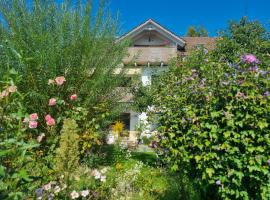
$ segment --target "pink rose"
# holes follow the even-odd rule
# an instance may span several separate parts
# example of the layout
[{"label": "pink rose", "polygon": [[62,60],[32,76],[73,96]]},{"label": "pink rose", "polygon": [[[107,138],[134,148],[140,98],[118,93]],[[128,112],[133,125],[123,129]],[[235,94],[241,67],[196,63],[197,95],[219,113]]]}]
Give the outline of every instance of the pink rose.
[{"label": "pink rose", "polygon": [[30,129],[34,129],[37,128],[38,122],[34,121],[30,121],[29,123],[29,127]]},{"label": "pink rose", "polygon": [[2,91],[1,95],[2,99],[3,97],[7,97],[9,95],[9,91],[5,90],[3,91]]},{"label": "pink rose", "polygon": [[31,113],[29,117],[31,121],[35,121],[39,118],[38,117],[37,113],[33,113],[32,115]]},{"label": "pink rose", "polygon": [[52,118],[51,118],[47,120],[46,124],[49,126],[54,126],[55,124],[55,120]]},{"label": "pink rose", "polygon": [[17,87],[15,86],[9,86],[8,91],[11,93],[13,93],[17,91]]},{"label": "pink rose", "polygon": [[58,86],[64,85],[62,84],[66,81],[64,76],[60,76],[56,78],[55,77],[55,81]]},{"label": "pink rose", "polygon": [[50,100],[49,98],[49,106],[55,106],[56,104],[56,99],[55,98],[51,98]]},{"label": "pink rose", "polygon": [[77,94],[74,94],[70,96],[70,100],[73,101],[77,100]]},{"label": "pink rose", "polygon": [[45,117],[46,122],[47,121],[52,118],[50,114],[47,114]]}]

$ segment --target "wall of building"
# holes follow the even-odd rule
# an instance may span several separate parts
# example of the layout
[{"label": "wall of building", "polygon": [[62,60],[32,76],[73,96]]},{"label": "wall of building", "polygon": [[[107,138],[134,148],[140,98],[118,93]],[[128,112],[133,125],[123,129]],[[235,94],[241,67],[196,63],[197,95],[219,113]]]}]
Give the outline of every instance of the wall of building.
[{"label": "wall of building", "polygon": [[172,42],[161,35],[156,31],[150,31],[152,32],[145,31],[143,32],[134,38],[133,39],[133,45],[136,46],[171,46],[169,47],[175,46]]}]

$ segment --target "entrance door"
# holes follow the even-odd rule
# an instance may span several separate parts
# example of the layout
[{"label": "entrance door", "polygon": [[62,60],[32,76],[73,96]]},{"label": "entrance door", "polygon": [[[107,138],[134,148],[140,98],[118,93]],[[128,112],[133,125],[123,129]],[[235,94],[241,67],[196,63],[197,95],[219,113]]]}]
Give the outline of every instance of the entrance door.
[{"label": "entrance door", "polygon": [[130,118],[130,113],[123,113],[121,114],[120,115],[120,122],[121,120],[124,124],[124,129],[130,131],[130,120],[131,116]]}]

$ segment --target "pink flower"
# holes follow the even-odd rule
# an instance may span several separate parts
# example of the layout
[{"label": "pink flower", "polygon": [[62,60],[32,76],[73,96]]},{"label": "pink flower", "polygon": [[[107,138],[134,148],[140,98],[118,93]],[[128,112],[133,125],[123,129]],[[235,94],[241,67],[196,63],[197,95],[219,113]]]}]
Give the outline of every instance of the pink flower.
[{"label": "pink flower", "polygon": [[54,84],[56,82],[54,80],[50,79],[48,81],[48,85]]},{"label": "pink flower", "polygon": [[7,97],[9,94],[10,93],[6,90],[5,90],[3,91],[2,91],[1,95],[2,99],[3,97]]},{"label": "pink flower", "polygon": [[52,118],[50,114],[47,114],[45,117],[46,122],[47,121]]},{"label": "pink flower", "polygon": [[237,92],[236,97],[237,98],[242,98],[246,99],[248,97],[243,93],[241,92]]},{"label": "pink flower", "polygon": [[70,100],[73,101],[77,100],[77,94],[74,94],[70,96]]},{"label": "pink flower", "polygon": [[51,98],[50,100],[49,98],[49,106],[55,106],[56,104],[56,99],[55,98]]},{"label": "pink flower", "polygon": [[54,126],[55,125],[55,121],[54,118],[49,118],[46,123],[48,126]]},{"label": "pink flower", "polygon": [[39,118],[38,117],[37,113],[32,113],[32,115],[31,113],[29,117],[31,121],[35,121]]},{"label": "pink flower", "polygon": [[17,91],[17,87],[15,86],[9,86],[8,89],[9,92],[12,93],[16,92]]},{"label": "pink flower", "polygon": [[62,84],[66,81],[64,76],[60,76],[56,78],[55,77],[55,81],[58,86],[64,85]]},{"label": "pink flower", "polygon": [[38,122],[34,121],[30,121],[29,123],[29,127],[30,129],[34,129],[37,128]]},{"label": "pink flower", "polygon": [[241,58],[243,62],[250,64],[258,64],[259,62],[259,61],[256,57],[255,55],[251,54],[245,54],[247,55],[243,55],[242,58]]}]

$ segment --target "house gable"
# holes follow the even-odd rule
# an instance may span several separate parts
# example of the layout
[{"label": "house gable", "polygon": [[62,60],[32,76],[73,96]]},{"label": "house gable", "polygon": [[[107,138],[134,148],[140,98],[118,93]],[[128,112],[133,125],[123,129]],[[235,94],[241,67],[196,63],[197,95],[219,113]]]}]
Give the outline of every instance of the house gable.
[{"label": "house gable", "polygon": [[118,41],[129,38],[133,43],[134,46],[163,46],[163,45],[183,48],[185,45],[185,41],[162,26],[160,25],[156,22],[151,19],[150,19],[135,28],[120,38],[119,39]]}]

